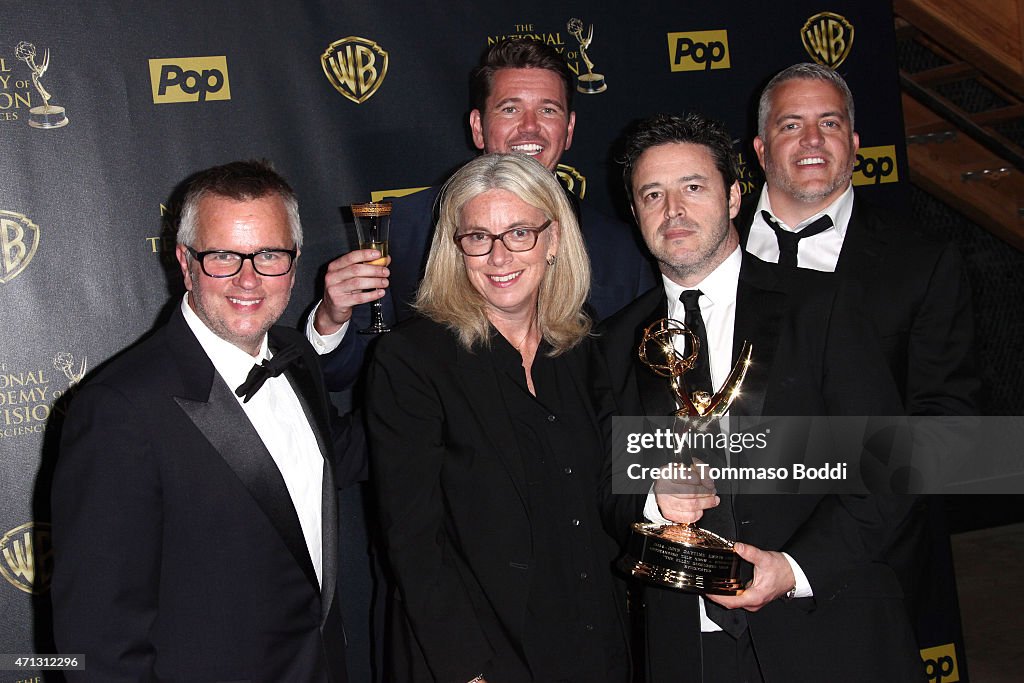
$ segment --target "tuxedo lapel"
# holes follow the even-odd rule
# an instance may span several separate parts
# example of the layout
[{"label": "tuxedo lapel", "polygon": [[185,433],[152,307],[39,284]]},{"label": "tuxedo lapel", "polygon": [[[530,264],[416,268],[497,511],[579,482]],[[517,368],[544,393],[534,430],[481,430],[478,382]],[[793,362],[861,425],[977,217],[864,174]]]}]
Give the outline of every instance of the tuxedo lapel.
[{"label": "tuxedo lapel", "polygon": [[734,403],[730,413],[737,416],[759,416],[763,413],[765,397],[770,373],[778,344],[786,301],[786,294],[779,289],[777,279],[772,271],[773,267],[744,252],[740,277],[738,282],[732,355],[732,364],[737,363],[744,342],[749,341],[752,346],[752,361],[742,386],[740,395]]},{"label": "tuxedo lapel", "polygon": [[641,361],[637,353],[645,329],[652,324],[667,317],[667,302],[664,295],[664,288],[660,287],[661,296],[659,296],[654,307],[635,330],[634,341],[631,350],[633,357],[632,365],[644,414],[650,416],[666,416],[674,414],[677,409],[676,400],[670,385],[670,378],[659,375]]},{"label": "tuxedo lapel", "polygon": [[212,363],[179,311],[175,312],[168,324],[168,346],[176,361],[182,381],[182,391],[172,397],[218,454],[236,474],[278,533],[313,587],[319,592],[319,585],[295,509],[281,473],[229,387],[217,373]]},{"label": "tuxedo lapel", "polygon": [[860,207],[862,205],[855,198],[853,209],[836,268],[836,273],[844,277],[851,277],[862,282],[873,282],[878,277],[874,274],[884,266],[884,258],[887,251],[885,234],[875,229],[875,225]]},{"label": "tuxedo lapel", "polygon": [[[304,355],[298,364],[287,369],[284,375],[295,393],[304,414],[313,432],[324,461],[322,487],[322,561],[322,603],[322,620],[327,618],[336,588],[338,553],[338,529],[336,493],[332,468],[329,415],[325,412],[323,402],[315,399],[320,393],[308,365],[311,360]],[[287,340],[280,338],[278,333],[273,327],[269,334],[269,347],[275,352],[288,344]]]},{"label": "tuxedo lapel", "polygon": [[219,376],[213,380],[208,402],[175,397],[177,403],[239,478],[278,532],[313,586],[319,586],[295,510],[283,478],[267,449],[239,405],[234,395]]}]

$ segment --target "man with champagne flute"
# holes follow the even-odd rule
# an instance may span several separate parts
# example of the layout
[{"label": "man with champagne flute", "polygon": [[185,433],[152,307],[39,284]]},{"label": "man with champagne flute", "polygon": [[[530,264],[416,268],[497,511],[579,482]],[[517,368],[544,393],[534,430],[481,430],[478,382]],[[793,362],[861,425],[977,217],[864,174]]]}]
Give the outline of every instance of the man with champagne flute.
[{"label": "man with champagne flute", "polygon": [[[334,391],[348,390],[359,376],[366,347],[372,337],[349,333],[351,317],[369,314],[369,307],[360,305],[383,299],[390,289],[391,323],[412,316],[410,304],[423,273],[427,250],[434,227],[434,206],[439,187],[393,201],[391,257],[385,266],[370,263],[382,255],[376,250],[357,249],[329,263],[325,279],[324,296],[307,322],[307,336],[321,355],[328,386]],[[554,173],[563,154],[571,146],[576,119],[572,109],[573,77],[563,57],[552,47],[531,39],[513,38],[494,44],[471,74],[471,96],[473,107],[468,119],[474,144],[481,152],[514,152],[533,157]],[[588,302],[595,319],[607,317],[654,285],[653,268],[628,226],[581,205],[572,193],[566,192],[580,220],[593,271]],[[368,318],[355,326],[359,329],[367,325]]]}]

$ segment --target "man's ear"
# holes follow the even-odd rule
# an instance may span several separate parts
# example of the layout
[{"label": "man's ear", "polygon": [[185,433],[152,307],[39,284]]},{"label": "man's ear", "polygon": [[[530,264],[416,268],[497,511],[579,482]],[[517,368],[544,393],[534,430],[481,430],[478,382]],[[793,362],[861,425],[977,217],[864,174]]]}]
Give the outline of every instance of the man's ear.
[{"label": "man's ear", "polygon": [[180,267],[184,281],[184,285],[187,291],[192,291],[192,281],[189,269],[189,255],[186,246],[178,243],[175,250],[176,257]]},{"label": "man's ear", "polygon": [[735,219],[739,212],[742,199],[742,192],[738,180],[736,180],[729,189],[729,210],[731,219]]},{"label": "man's ear", "polygon": [[478,109],[474,109],[470,112],[469,119],[469,123],[471,130],[473,142],[477,149],[483,151],[485,148],[485,143],[482,116]]}]

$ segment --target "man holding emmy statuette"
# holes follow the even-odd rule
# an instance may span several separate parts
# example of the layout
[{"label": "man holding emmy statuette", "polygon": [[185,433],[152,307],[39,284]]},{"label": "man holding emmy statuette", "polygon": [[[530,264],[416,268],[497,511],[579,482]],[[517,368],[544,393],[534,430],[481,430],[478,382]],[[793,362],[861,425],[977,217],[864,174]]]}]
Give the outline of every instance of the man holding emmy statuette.
[{"label": "man holding emmy statuette", "polygon": [[[663,283],[605,322],[599,341],[606,376],[594,395],[611,398],[618,416],[666,416],[694,403],[698,414],[728,411],[728,416],[900,415],[900,396],[851,294],[818,273],[781,269],[742,252],[733,222],[741,197],[731,139],[719,123],[691,114],[682,116],[659,115],[641,122],[628,134],[623,155],[625,185],[639,229],[661,269]],[[649,683],[761,681],[914,681],[924,677],[895,576],[883,560],[895,527],[911,504],[892,496],[817,494],[783,495],[723,494],[714,482],[698,479],[659,480],[647,496],[615,493],[608,473],[601,493],[606,525],[625,543],[635,522],[694,523],[734,543],[732,550],[749,564],[740,574],[742,590],[697,596],[701,586],[668,587],[672,581],[655,581],[643,589],[645,645],[638,645]],[[668,339],[677,352],[667,361],[637,354],[642,341],[656,344]],[[728,455],[734,465],[757,456],[745,451]],[[666,318],[685,324],[685,334]]]},{"label": "man holding emmy statuette", "polygon": [[[309,339],[321,354],[326,377],[331,391],[347,391],[358,378],[372,336],[348,334],[348,322],[355,314],[360,328],[369,320],[366,302],[381,301],[389,324],[413,316],[412,302],[421,281],[434,228],[439,187],[393,199],[391,252],[394,266],[370,265],[374,257],[358,249],[331,262],[327,269],[323,299],[309,319],[306,330]],[[533,157],[554,174],[561,158],[571,145],[577,116],[571,107],[576,81],[565,60],[553,46],[528,38],[511,38],[493,44],[470,76],[472,109],[468,118],[473,145],[482,152],[518,153]],[[592,265],[591,291],[587,301],[591,312],[598,319],[609,316],[655,284],[651,262],[626,224],[596,211],[565,190],[579,220]]]}]

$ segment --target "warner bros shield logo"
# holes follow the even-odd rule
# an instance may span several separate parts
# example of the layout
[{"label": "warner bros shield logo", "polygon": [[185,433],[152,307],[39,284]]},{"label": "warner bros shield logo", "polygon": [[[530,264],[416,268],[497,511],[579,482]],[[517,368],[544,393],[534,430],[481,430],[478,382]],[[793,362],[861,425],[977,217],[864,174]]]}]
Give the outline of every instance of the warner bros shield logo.
[{"label": "warner bros shield logo", "polygon": [[325,74],[330,83],[337,91],[356,104],[361,104],[371,97],[380,87],[386,76],[388,68],[388,53],[375,42],[365,38],[354,36],[350,36],[331,43],[321,56],[321,63]]},{"label": "warner bros shield logo", "polygon": [[22,591],[32,594],[42,594],[49,590],[53,566],[53,550],[51,538],[50,524],[41,522],[28,522],[6,532],[0,539],[0,574],[12,585]]}]

